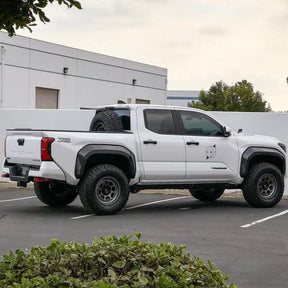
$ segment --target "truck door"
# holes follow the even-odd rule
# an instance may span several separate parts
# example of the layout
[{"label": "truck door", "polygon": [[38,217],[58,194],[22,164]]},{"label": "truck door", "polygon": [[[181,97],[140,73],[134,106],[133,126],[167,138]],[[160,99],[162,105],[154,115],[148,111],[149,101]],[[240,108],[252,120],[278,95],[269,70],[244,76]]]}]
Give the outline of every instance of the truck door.
[{"label": "truck door", "polygon": [[183,136],[179,135],[176,129],[176,122],[175,111],[163,108],[151,109],[142,107],[138,107],[137,111],[139,143],[140,149],[140,163],[144,172],[143,180],[155,180],[155,183],[164,180],[169,183],[170,179],[174,184],[176,179],[185,179],[185,149]]},{"label": "truck door", "polygon": [[197,111],[181,110],[176,112],[179,117],[179,122],[182,127],[185,142],[186,152],[186,178],[196,183],[199,181],[207,180],[207,182],[225,182],[233,180],[239,163],[238,155],[239,155],[236,141],[234,136],[225,137],[224,134],[223,127],[216,121],[208,115]]}]

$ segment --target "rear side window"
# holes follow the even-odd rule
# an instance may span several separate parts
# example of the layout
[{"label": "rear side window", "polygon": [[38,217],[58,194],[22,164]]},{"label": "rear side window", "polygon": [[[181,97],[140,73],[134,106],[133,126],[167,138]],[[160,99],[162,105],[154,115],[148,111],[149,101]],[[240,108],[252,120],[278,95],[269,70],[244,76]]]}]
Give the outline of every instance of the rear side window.
[{"label": "rear side window", "polygon": [[159,134],[176,134],[176,130],[174,121],[172,113],[173,112],[169,110],[155,109],[146,109],[144,111],[145,127],[149,130]]},{"label": "rear side window", "polygon": [[119,109],[117,110],[113,110],[119,117],[121,121],[123,129],[124,130],[130,130],[131,125],[130,124],[130,110],[126,109]]}]

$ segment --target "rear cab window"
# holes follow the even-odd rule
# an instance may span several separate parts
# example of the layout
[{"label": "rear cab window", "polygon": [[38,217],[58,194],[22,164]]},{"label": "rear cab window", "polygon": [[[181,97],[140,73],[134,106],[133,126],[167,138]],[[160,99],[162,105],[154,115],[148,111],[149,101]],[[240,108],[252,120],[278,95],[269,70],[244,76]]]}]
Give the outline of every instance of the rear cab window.
[{"label": "rear cab window", "polygon": [[173,115],[171,110],[155,109],[145,109],[144,112],[145,127],[149,130],[156,133],[161,134],[177,134],[174,120]]}]

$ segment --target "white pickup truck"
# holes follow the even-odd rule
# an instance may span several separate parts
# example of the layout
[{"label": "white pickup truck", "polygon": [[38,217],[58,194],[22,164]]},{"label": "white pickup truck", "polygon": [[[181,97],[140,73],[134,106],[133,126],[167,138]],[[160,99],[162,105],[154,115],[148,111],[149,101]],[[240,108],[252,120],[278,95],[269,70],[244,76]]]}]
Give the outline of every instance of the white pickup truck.
[{"label": "white pickup truck", "polygon": [[283,195],[286,170],[286,147],[279,139],[265,136],[247,135],[243,133],[235,133],[212,115],[202,110],[180,107],[145,105],[124,105],[103,106],[97,109],[88,131],[71,131],[16,129],[8,129],[5,141],[5,157],[2,176],[17,182],[19,186],[25,186],[28,182],[33,181],[36,195],[44,204],[52,206],[64,206],[69,204],[79,195],[84,207],[95,214],[114,214],[120,211],[126,204],[130,193],[145,189],[169,188],[188,189],[194,197],[202,201],[213,201],[219,198],[227,188],[241,188],[247,202],[254,207],[273,207],[279,202]]}]

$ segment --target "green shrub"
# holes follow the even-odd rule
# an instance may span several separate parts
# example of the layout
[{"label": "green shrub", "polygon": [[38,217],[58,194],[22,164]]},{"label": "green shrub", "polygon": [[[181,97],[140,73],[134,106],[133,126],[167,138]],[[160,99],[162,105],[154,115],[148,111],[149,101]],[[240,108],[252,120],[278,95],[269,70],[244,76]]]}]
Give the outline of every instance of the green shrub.
[{"label": "green shrub", "polygon": [[214,265],[209,260],[207,265],[197,257],[191,258],[189,253],[183,254],[184,246],[177,247],[170,244],[161,243],[157,244],[145,243],[140,240],[141,235],[136,233],[134,242],[131,236],[99,238],[94,241],[91,246],[69,242],[61,243],[54,239],[48,247],[33,247],[30,252],[19,250],[3,256],[0,266],[0,287],[23,288],[30,288],[39,287],[44,288],[58,287],[89,288],[140,287],[178,288],[183,287],[237,287],[232,284],[227,286],[224,282],[229,276],[223,276],[219,270],[214,270]]}]

